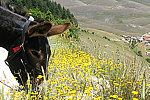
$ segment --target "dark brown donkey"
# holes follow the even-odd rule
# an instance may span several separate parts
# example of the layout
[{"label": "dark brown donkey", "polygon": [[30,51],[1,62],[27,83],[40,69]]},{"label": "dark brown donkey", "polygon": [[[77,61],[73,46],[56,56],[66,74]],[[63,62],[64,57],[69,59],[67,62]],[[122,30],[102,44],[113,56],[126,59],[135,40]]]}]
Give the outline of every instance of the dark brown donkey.
[{"label": "dark brown donkey", "polygon": [[60,25],[53,26],[51,22],[45,22],[39,23],[34,21],[30,21],[26,18],[14,12],[13,13],[14,9],[9,7],[13,7],[11,5],[7,5],[1,1],[0,2],[0,47],[2,47],[9,51],[8,55],[8,59],[7,57],[6,62],[10,69],[12,73],[17,79],[20,84],[25,85],[26,82],[28,78],[26,73],[30,73],[30,76],[32,79],[37,77],[38,75],[42,75],[41,65],[43,67],[46,74],[47,64],[48,60],[51,53],[50,51],[50,47],[48,43],[47,37],[63,33],[66,30],[71,27],[71,23],[67,23]]}]

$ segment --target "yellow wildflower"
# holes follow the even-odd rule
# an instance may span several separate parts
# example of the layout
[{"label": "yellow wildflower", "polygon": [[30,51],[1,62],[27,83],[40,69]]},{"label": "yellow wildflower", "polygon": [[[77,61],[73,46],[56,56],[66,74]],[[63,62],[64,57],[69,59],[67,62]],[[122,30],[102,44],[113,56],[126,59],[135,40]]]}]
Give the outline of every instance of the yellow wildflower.
[{"label": "yellow wildflower", "polygon": [[68,93],[76,93],[78,91],[75,90],[73,90]]},{"label": "yellow wildflower", "polygon": [[17,77],[14,77],[15,80]]},{"label": "yellow wildflower", "polygon": [[119,86],[119,83],[114,83],[115,86]]},{"label": "yellow wildflower", "polygon": [[89,90],[95,89],[93,87],[89,87]]},{"label": "yellow wildflower", "polygon": [[118,96],[117,95],[113,95],[113,98],[118,98]]},{"label": "yellow wildflower", "polygon": [[10,93],[8,92],[6,92],[6,95],[10,95]]},{"label": "yellow wildflower", "polygon": [[39,74],[37,78],[40,79],[44,77],[45,76],[40,75]]},{"label": "yellow wildflower", "polygon": [[139,93],[136,91],[132,91],[132,92],[134,95]]},{"label": "yellow wildflower", "polygon": [[37,96],[31,96],[31,98],[35,98]]},{"label": "yellow wildflower", "polygon": [[85,94],[86,92],[87,94],[91,92],[89,90],[85,90]]},{"label": "yellow wildflower", "polygon": [[122,100],[122,98],[118,98],[118,100]]},{"label": "yellow wildflower", "polygon": [[19,98],[17,97],[13,98],[16,100],[19,100]]},{"label": "yellow wildflower", "polygon": [[52,85],[56,84],[56,82],[52,82],[51,81]]},{"label": "yellow wildflower", "polygon": [[140,100],[137,98],[133,98],[133,100]]},{"label": "yellow wildflower", "polygon": [[77,84],[74,84],[74,86],[77,86]]},{"label": "yellow wildflower", "polygon": [[148,86],[150,86],[150,84],[145,85]]}]

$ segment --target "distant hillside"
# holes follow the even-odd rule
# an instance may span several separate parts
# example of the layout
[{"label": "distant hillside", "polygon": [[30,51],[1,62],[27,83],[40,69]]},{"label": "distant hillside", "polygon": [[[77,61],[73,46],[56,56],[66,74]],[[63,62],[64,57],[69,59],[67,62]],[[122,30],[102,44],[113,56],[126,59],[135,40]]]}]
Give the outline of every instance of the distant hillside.
[{"label": "distant hillside", "polygon": [[107,31],[108,32],[119,34],[140,35],[138,36],[140,36],[144,33],[149,32],[150,30],[150,0],[52,0],[59,3],[67,8],[71,9],[70,10],[76,17],[79,20],[79,24],[83,27],[93,28]]},{"label": "distant hillside", "polygon": [[[126,44],[125,41],[122,40],[122,38],[114,34],[111,34],[111,33],[99,30],[90,28],[85,28],[81,30],[80,40],[80,44],[84,50],[89,52],[96,57],[98,57],[99,53],[101,53],[107,57],[113,57],[117,59],[122,62],[126,63],[130,63],[135,62],[140,65],[143,64],[142,66],[145,66],[145,68],[149,66],[149,63],[144,59],[150,59],[150,57],[146,55],[146,49],[148,49],[148,47],[146,47],[140,43],[137,43],[137,44],[136,48],[132,49],[130,48],[129,44]],[[140,51],[142,56],[138,56],[137,53],[139,51]]]}]

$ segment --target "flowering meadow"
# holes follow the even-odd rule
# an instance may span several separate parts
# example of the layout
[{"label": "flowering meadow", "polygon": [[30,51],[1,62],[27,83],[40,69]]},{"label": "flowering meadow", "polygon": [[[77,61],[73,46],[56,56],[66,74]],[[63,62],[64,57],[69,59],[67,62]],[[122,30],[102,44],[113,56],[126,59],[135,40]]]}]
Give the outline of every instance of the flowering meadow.
[{"label": "flowering meadow", "polygon": [[101,53],[99,53],[98,57],[94,57],[88,52],[83,51],[81,47],[79,46],[70,45],[66,46],[62,42],[58,42],[55,46],[53,46],[52,54],[49,62],[48,73],[48,80],[45,80],[45,76],[43,76],[39,75],[38,78],[44,78],[42,85],[38,86],[33,90],[32,91],[32,86],[28,80],[28,89],[25,91],[14,90],[10,89],[10,92],[4,93],[3,91],[4,89],[1,90],[0,99],[3,100],[11,99],[12,100],[150,100],[150,85],[148,77],[145,72],[142,72],[136,63],[124,63],[116,61],[113,55],[114,55],[114,51],[112,51],[112,57],[110,58],[106,57]]}]

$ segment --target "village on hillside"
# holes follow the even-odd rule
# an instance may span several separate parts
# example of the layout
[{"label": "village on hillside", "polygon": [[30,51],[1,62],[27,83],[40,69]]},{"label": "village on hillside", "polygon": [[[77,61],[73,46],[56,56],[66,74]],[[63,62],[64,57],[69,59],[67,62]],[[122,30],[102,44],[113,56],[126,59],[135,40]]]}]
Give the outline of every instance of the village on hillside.
[{"label": "village on hillside", "polygon": [[[120,35],[120,36],[124,38],[122,40],[126,41],[123,43],[128,44],[129,44],[129,41],[134,40],[138,41],[142,44],[146,46],[150,47],[150,32],[144,34],[140,37],[138,36],[134,37],[136,36],[132,36]],[[148,51],[146,52],[147,56],[150,56],[150,51]]]}]

